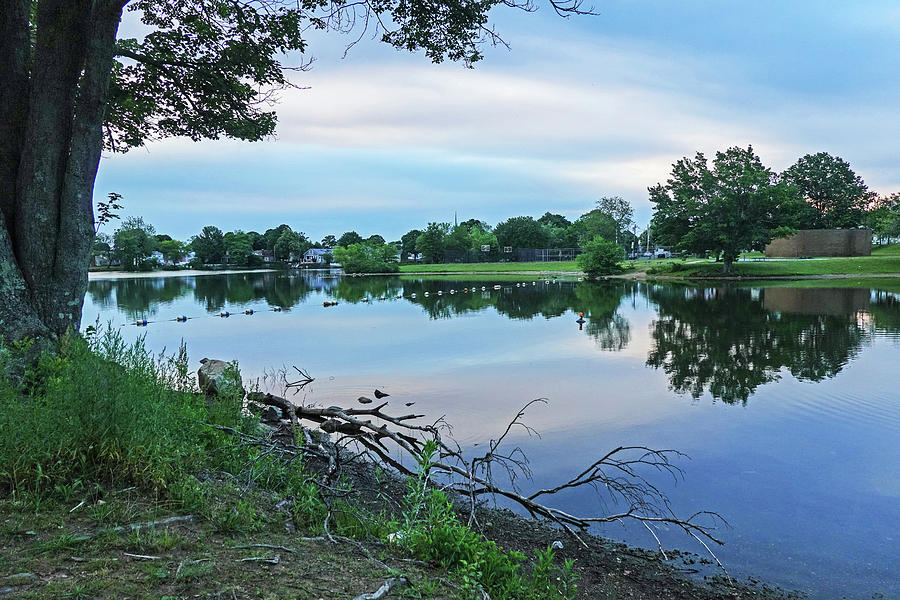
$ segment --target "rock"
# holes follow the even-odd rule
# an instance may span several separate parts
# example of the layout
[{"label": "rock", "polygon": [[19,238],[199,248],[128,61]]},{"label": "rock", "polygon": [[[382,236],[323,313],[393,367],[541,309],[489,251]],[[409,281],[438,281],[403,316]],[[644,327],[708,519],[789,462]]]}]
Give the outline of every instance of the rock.
[{"label": "rock", "polygon": [[281,420],[282,416],[282,411],[273,406],[266,406],[262,411],[260,416],[260,420],[264,422],[273,423],[277,423]]},{"label": "rock", "polygon": [[244,392],[237,369],[233,364],[221,360],[204,358],[200,361],[202,365],[198,371],[198,383],[201,391],[210,397],[238,393],[243,396]]}]

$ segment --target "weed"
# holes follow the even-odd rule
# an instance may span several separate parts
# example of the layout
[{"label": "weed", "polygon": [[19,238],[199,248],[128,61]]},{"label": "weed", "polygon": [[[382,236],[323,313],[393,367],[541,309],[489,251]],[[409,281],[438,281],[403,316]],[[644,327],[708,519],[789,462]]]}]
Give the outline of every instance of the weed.
[{"label": "weed", "polygon": [[403,528],[395,539],[420,559],[435,562],[454,571],[459,584],[469,596],[480,597],[483,591],[496,600],[520,600],[573,599],[576,594],[575,578],[571,562],[565,562],[562,567],[556,566],[553,548],[538,553],[529,575],[523,569],[526,557],[521,553],[504,551],[459,521],[451,501],[442,491],[428,487],[430,466],[437,449],[437,444],[430,440],[424,446],[420,460],[418,476],[409,478],[404,503]]},{"label": "weed", "polygon": [[174,577],[176,582],[185,582],[194,581],[209,576],[213,571],[215,564],[212,559],[200,559],[196,560],[187,560],[180,562]]},{"label": "weed", "polygon": [[125,543],[127,548],[133,551],[144,552],[158,552],[170,550],[181,544],[182,538],[177,532],[173,532],[168,527],[161,530],[153,528],[139,528],[131,531],[126,535]]}]

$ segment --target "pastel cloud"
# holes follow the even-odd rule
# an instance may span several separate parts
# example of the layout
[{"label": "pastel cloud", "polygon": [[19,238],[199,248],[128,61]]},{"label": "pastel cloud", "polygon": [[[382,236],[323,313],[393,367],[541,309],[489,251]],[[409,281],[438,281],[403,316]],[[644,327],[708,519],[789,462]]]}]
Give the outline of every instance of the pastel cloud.
[{"label": "pastel cloud", "polygon": [[[895,159],[900,126],[896,78],[882,77],[900,56],[896,46],[887,49],[881,38],[896,32],[897,10],[886,5],[877,10],[834,5],[835,16],[804,6],[773,4],[730,14],[723,8],[688,2],[678,10],[667,2],[648,2],[642,9],[643,22],[627,20],[636,3],[610,2],[609,13],[596,19],[561,22],[549,16],[511,16],[507,36],[515,46],[509,55],[493,51],[478,69],[426,64],[423,59],[376,47],[357,48],[347,61],[319,61],[313,71],[299,74],[299,82],[311,88],[282,96],[277,140],[261,143],[163,141],[127,156],[104,160],[96,192],[123,192],[130,211],[144,215],[160,229],[185,238],[210,221],[226,228],[254,229],[286,221],[316,237],[352,229],[395,237],[430,220],[451,220],[454,211],[492,221],[519,214],[541,214],[547,209],[577,217],[601,195],[618,194],[632,201],[642,222],[650,217],[645,187],[666,179],[672,161],[700,150],[709,154],[728,146],[753,144],[768,165],[782,170],[804,153],[824,150],[846,157],[873,188],[885,192],[900,189],[900,167]],[[716,29],[697,21],[703,5],[714,14]],[[861,44],[843,50],[828,47],[828,39]],[[857,84],[860,74],[877,78],[869,87]],[[807,20],[807,31],[787,31]],[[833,64],[815,64],[816,52]],[[540,35],[522,24],[539,23]],[[782,72],[799,73],[793,81]]]}]

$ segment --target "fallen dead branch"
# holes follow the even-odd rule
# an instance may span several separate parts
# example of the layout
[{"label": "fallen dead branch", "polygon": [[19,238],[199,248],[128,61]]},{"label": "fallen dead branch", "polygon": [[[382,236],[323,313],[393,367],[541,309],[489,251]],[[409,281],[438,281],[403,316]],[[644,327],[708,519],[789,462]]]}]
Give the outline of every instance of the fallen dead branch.
[{"label": "fallen dead branch", "polygon": [[396,578],[388,578],[375,592],[362,594],[354,598],[354,600],[379,600],[390,593],[397,585],[406,585],[409,581],[404,577],[400,577]]},{"label": "fallen dead branch", "polygon": [[254,562],[272,564],[279,564],[281,559],[280,560],[280,555],[275,555],[271,557],[249,557],[235,560],[235,562]]},{"label": "fallen dead branch", "polygon": [[174,516],[154,521],[132,523],[132,524],[101,529],[79,536],[79,539],[85,540],[101,534],[113,532],[118,533],[128,531],[133,531],[181,523],[187,523],[197,521],[197,515],[182,515],[180,516]]},{"label": "fallen dead branch", "polygon": [[[329,457],[329,477],[338,470],[341,453],[333,449],[355,448],[354,457],[364,457],[392,467],[401,474],[413,477],[422,460],[424,445],[431,440],[437,444],[438,454],[428,465],[429,475],[443,482],[446,487],[469,499],[471,519],[475,519],[475,508],[482,497],[505,498],[518,504],[532,516],[551,520],[584,544],[579,535],[595,524],[628,521],[641,522],[656,539],[655,527],[672,525],[699,542],[721,566],[707,542],[723,543],[715,534],[716,526],[726,522],[716,512],[700,511],[685,518],[676,515],[663,491],[648,478],[650,473],[662,473],[677,481],[684,473],[673,461],[684,458],[683,453],[670,449],[659,450],[641,446],[619,446],[607,452],[570,479],[557,485],[526,493],[521,490],[520,481],[531,477],[527,458],[520,447],[508,448],[508,440],[513,431],[520,429],[531,435],[538,434],[523,421],[526,411],[535,404],[547,404],[545,398],[528,402],[516,415],[498,438],[491,440],[483,454],[468,457],[450,435],[452,429],[442,418],[432,423],[423,422],[425,415],[414,413],[395,415],[385,410],[389,402],[358,408],[298,406],[279,396],[257,393],[252,396],[253,401],[279,408],[295,424],[305,420],[332,435],[331,450],[316,442],[306,428],[301,428],[307,444],[302,447],[291,446],[285,449],[295,453]],[[548,502],[562,492],[590,486],[614,507],[621,507],[606,514],[577,514],[556,508]],[[498,483],[498,469],[509,481],[507,488]],[[326,538],[331,539],[326,523]]]},{"label": "fallen dead branch", "polygon": [[229,548],[234,550],[239,549],[264,549],[279,550],[290,553],[295,553],[296,550],[283,546],[276,545],[262,544],[253,544],[236,546],[232,546]]},{"label": "fallen dead branch", "polygon": [[160,557],[153,556],[147,555],[132,554],[124,551],[123,556],[139,560],[148,560],[146,561],[160,560]]}]

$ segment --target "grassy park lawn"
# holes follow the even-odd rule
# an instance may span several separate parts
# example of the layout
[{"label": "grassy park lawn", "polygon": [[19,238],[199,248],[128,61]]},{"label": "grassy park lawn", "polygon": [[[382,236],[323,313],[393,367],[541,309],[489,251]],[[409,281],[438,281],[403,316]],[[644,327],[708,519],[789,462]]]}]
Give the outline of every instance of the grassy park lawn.
[{"label": "grassy park lawn", "polygon": [[[900,245],[896,244],[875,249],[871,256],[842,258],[819,258],[788,260],[765,260],[745,262],[735,263],[735,275],[746,277],[789,276],[844,275],[869,275],[900,274]],[[680,263],[676,262],[671,266],[658,266],[648,274],[668,275],[683,277],[713,276],[721,275],[721,264],[710,261],[693,261],[689,259]]]},{"label": "grassy park lawn", "polygon": [[554,262],[510,262],[476,263],[428,264],[404,264],[400,266],[400,273],[464,273],[487,272],[493,273],[500,272],[579,272],[579,268],[574,261]]},{"label": "grassy park lawn", "polygon": [[[847,275],[871,275],[900,274],[900,243],[874,249],[871,256],[846,258],[820,258],[789,260],[752,260],[763,258],[760,252],[747,253],[741,256],[749,260],[735,263],[735,275],[745,277]],[[575,261],[562,262],[521,262],[430,264],[405,264],[400,266],[400,273],[524,273],[561,272],[580,273]],[[721,264],[710,260],[686,259],[655,259],[625,262],[626,273],[646,272],[650,275],[677,277],[710,277],[721,276]]]}]

